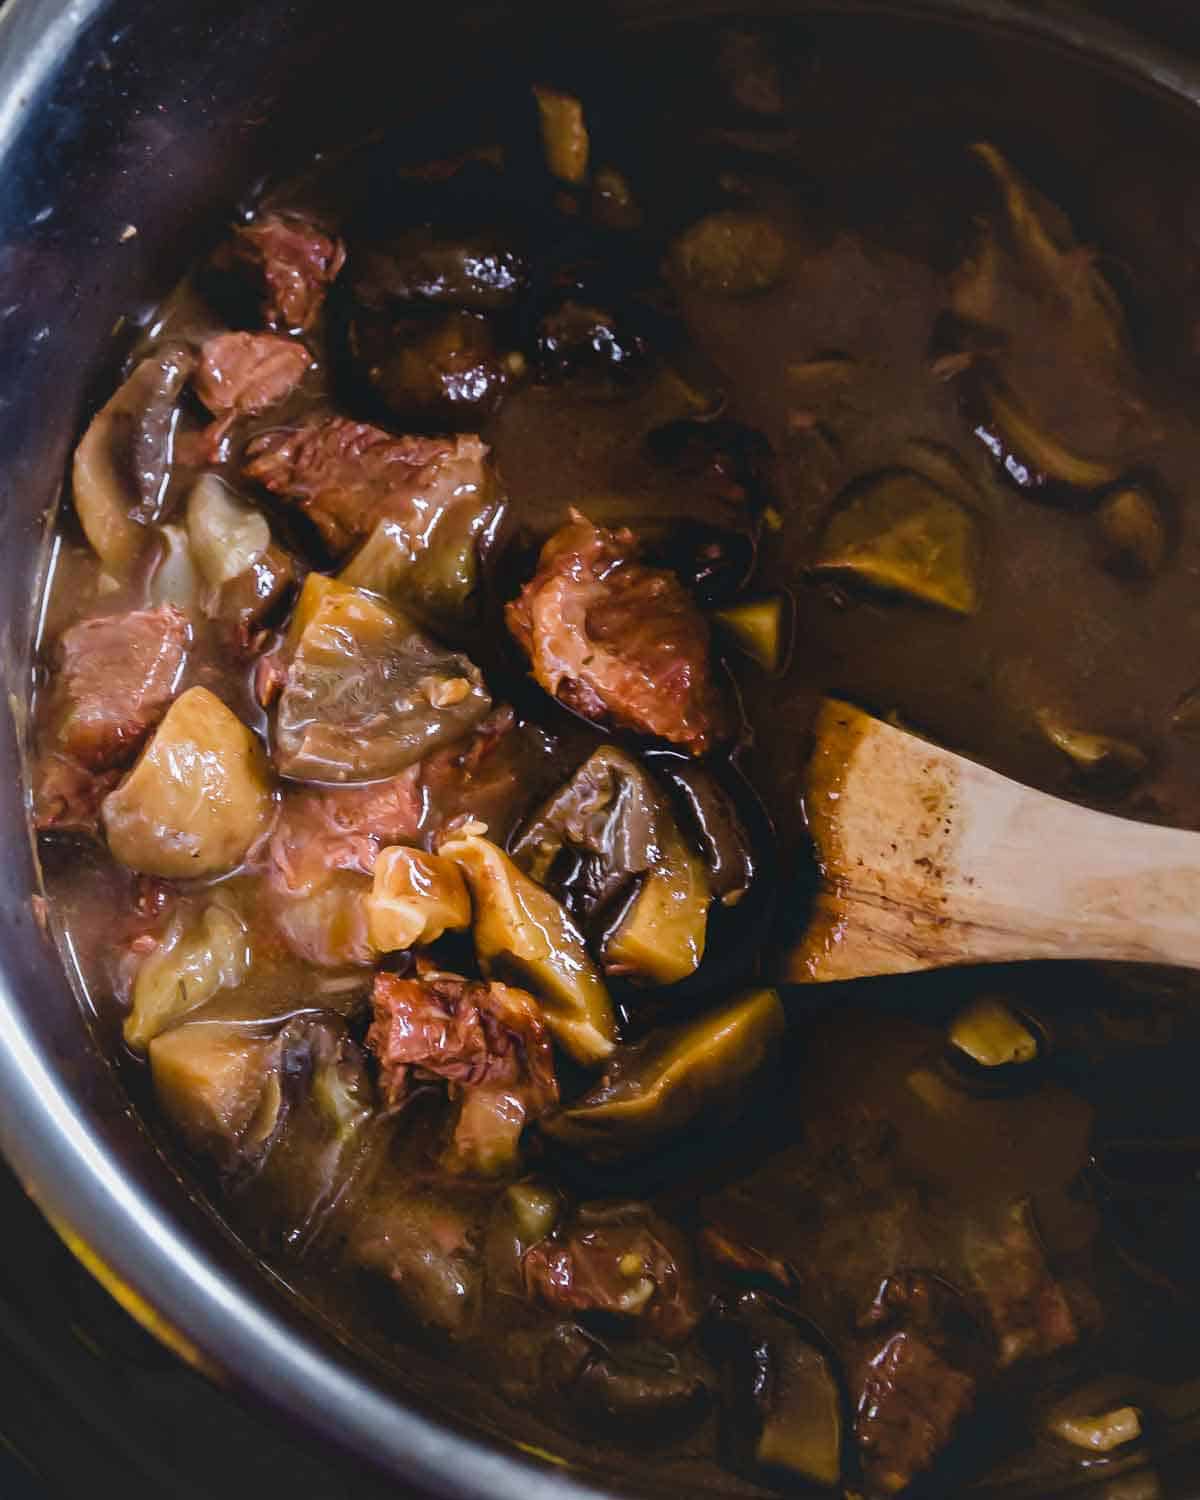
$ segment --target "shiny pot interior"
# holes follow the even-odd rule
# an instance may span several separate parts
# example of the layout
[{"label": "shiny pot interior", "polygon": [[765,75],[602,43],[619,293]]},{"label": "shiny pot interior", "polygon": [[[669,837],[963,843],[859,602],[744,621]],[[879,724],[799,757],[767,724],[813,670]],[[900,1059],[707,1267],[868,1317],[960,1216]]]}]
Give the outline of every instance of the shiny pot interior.
[{"label": "shiny pot interior", "polygon": [[[36,869],[24,831],[23,716],[46,530],[70,444],[152,307],[261,175],[364,136],[385,117],[420,119],[423,102],[504,74],[506,58],[525,76],[563,52],[586,57],[588,28],[649,19],[644,8],[620,3],[592,6],[586,16],[540,6],[451,5],[419,18],[408,6],[384,16],[373,6],[318,7],[307,0],[202,0],[184,9],[118,0],[10,0],[0,15],[0,552],[8,585],[0,594],[0,653],[12,715],[0,737],[0,817],[11,855],[0,872],[0,1144],[55,1225],[181,1353],[222,1380],[264,1398],[312,1432],[437,1493],[467,1497],[653,1494],[635,1464],[610,1454],[591,1475],[566,1470],[474,1428],[460,1413],[472,1401],[414,1395],[403,1379],[360,1364],[261,1268],[198,1200],[134,1114],[51,945],[34,920]],[[913,38],[936,49],[949,21],[1038,34],[1034,44],[1082,54],[1191,105],[1200,97],[1200,76],[1178,57],[1068,8],[1047,14],[1002,0],[946,1],[912,9]],[[1142,1495],[1193,1494],[1184,1459],[1172,1459]],[[871,6],[850,9],[869,46]],[[728,6],[653,7],[685,14]]]}]

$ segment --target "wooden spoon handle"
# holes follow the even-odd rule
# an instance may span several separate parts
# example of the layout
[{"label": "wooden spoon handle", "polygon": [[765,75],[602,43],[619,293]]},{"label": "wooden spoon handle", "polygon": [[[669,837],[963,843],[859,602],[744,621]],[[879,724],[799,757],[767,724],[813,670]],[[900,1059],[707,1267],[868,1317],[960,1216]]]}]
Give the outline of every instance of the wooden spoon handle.
[{"label": "wooden spoon handle", "polygon": [[810,928],[787,965],[787,977],[799,981],[836,980],[960,964],[1040,958],[1085,958],[1200,966],[1200,834],[1143,824],[1084,808],[1033,790],[836,700],[827,700],[819,713],[804,805],[822,879]]}]

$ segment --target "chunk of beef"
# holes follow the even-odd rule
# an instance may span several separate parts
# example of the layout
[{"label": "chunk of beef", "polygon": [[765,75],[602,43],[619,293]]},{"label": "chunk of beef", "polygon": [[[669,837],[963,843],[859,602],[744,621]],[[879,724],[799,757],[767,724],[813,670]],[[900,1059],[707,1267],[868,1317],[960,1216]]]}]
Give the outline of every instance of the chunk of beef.
[{"label": "chunk of beef", "polygon": [[537,572],[507,609],[508,628],[530,657],[536,681],[568,707],[592,721],[666,739],[699,755],[725,732],[726,713],[709,665],[709,629],[701,612],[673,574],[639,563],[633,533],[599,528],[573,510],[570,521],[543,548]]},{"label": "chunk of beef", "polygon": [[918,1474],[928,1469],[952,1436],[957,1424],[974,1403],[975,1379],[952,1365],[919,1334],[903,1330],[890,1333],[866,1354],[853,1382],[857,1398],[854,1431],[867,1485],[875,1493],[894,1494],[906,1488]]},{"label": "chunk of beef", "polygon": [[296,388],[312,361],[303,343],[277,335],[230,332],[211,337],[203,344],[193,386],[199,399],[217,420],[203,434],[209,461],[218,462],[227,433],[239,416],[258,414],[285,400]]},{"label": "chunk of beef", "polygon": [[303,959],[326,966],[373,963],[375,955],[368,941],[366,899],[378,850],[387,845],[413,842],[419,829],[422,805],[418,767],[412,767],[391,779],[358,787],[289,789],[266,853],[266,886],[273,915],[287,945]]},{"label": "chunk of beef", "polygon": [[1036,1233],[1027,1199],[1011,1205],[995,1232],[974,1222],[967,1228],[963,1254],[994,1328],[1000,1363],[1004,1367],[1025,1359],[1045,1356],[1076,1343],[1079,1333],[1075,1317],[1061,1284],[1051,1274]]},{"label": "chunk of beef", "polygon": [[459,1108],[448,1166],[491,1173],[512,1164],[523,1125],[553,1108],[559,1100],[551,1040],[537,1002],[524,991],[499,983],[479,983],[436,971],[418,979],[403,979],[388,973],[377,975],[373,993],[374,1019],[366,1041],[379,1059],[381,1090],[392,1108],[404,1102],[413,1080],[443,1079]]},{"label": "chunk of beef", "polygon": [[947,1283],[926,1271],[902,1271],[886,1278],[858,1326],[864,1337],[859,1349],[852,1390],[856,1403],[854,1431],[866,1480],[873,1491],[893,1494],[907,1487],[916,1475],[928,1469],[950,1440],[960,1419],[971,1409],[986,1349],[962,1297]]},{"label": "chunk of beef", "polygon": [[274,493],[295,503],[317,527],[331,552],[339,555],[368,534],[377,522],[386,518],[412,527],[414,536],[429,524],[430,516],[452,503],[477,496],[489,483],[486,446],[474,435],[449,439],[394,435],[377,427],[338,416],[314,415],[298,425],[263,434],[249,445],[244,473]]},{"label": "chunk of beef", "polygon": [[39,830],[93,831],[99,803],[118,778],[111,774],[129,762],[164,714],[174,695],[185,663],[191,633],[186,615],[171,605],[85,620],[69,628],[60,639],[35,788],[35,819]]},{"label": "chunk of beef", "polygon": [[261,301],[262,318],[268,327],[306,330],[314,325],[329,286],[336,278],[345,260],[344,245],[298,214],[267,213],[249,224],[236,227],[229,243],[217,254],[219,268],[239,272],[250,282]]},{"label": "chunk of beef", "polygon": [[639,1331],[671,1343],[685,1340],[704,1312],[696,1285],[680,1253],[670,1245],[671,1232],[648,1211],[635,1206],[631,1208],[581,1209],[574,1226],[533,1246],[524,1256],[523,1273],[527,1292],[558,1312],[594,1312],[622,1322],[636,1322]]},{"label": "chunk of beef", "polygon": [[499,705],[478,726],[467,741],[435,751],[421,762],[421,782],[426,808],[423,836],[432,838],[468,820],[486,823],[490,838],[503,845],[531,801],[557,774],[554,740],[535,725],[519,722],[511,706]]}]

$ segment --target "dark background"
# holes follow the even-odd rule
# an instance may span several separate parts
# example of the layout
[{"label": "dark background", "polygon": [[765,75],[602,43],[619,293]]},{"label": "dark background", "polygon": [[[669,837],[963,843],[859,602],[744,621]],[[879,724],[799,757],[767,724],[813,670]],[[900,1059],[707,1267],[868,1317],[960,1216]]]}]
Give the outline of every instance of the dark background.
[{"label": "dark background", "polygon": [[62,1244],[8,1170],[0,1162],[0,1500],[59,1500],[119,1495],[125,1500],[268,1500],[285,1493],[300,1500],[420,1500],[415,1491],[367,1474],[339,1454],[325,1454],[257,1409],[220,1392],[165,1350],[118,1306]]}]

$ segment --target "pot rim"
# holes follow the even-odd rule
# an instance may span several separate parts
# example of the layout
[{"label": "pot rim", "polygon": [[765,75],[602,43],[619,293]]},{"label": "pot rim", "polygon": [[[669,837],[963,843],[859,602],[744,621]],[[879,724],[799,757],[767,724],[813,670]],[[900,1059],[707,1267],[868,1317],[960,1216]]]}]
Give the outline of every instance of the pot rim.
[{"label": "pot rim", "polygon": [[[455,1500],[616,1500],[620,1492],[588,1483],[561,1467],[460,1429],[386,1391],[365,1366],[321,1338],[315,1326],[294,1327],[259,1294],[234,1284],[210,1263],[195,1233],[168,1215],[110,1148],[93,1134],[71,1093],[62,1063],[34,1036],[7,975],[0,973],[0,1150],[65,1243],[134,1316],[177,1353],[221,1384],[244,1389],[311,1433],[388,1473]],[[916,19],[989,26],[1078,54],[1185,104],[1200,105],[1200,68],[1108,20],[1026,0],[853,0],[797,0],[791,11],[901,14]],[[110,0],[8,0],[0,9],[0,162],[7,160],[75,42],[102,14]],[[691,10],[730,10],[729,0],[701,0]],[[29,921],[6,923],[10,931],[36,941]]]}]

